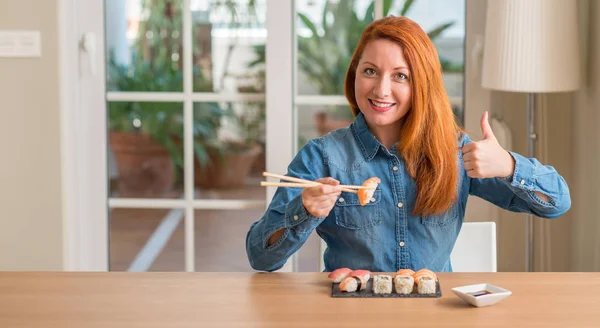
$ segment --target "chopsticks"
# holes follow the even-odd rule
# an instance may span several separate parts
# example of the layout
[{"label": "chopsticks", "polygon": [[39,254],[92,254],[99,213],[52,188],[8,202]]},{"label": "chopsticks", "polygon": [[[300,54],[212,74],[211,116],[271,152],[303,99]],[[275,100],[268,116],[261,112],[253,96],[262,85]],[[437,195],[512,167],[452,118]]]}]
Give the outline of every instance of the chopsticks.
[{"label": "chopsticks", "polygon": [[[263,172],[263,176],[268,177],[278,178],[285,181],[292,181],[290,182],[270,182],[262,181],[260,186],[270,186],[285,187],[302,188],[321,185],[323,184],[315,181],[306,180],[287,176],[285,176],[271,173],[267,172]],[[339,185],[342,187],[342,191],[354,193],[358,191],[353,189],[375,189],[372,187],[365,186],[345,185]]]}]

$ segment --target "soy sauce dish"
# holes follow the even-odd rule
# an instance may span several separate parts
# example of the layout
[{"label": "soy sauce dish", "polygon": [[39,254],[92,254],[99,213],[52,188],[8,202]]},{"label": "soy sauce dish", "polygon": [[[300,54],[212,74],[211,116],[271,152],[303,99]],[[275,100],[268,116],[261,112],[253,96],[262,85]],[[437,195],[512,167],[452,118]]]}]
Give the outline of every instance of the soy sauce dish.
[{"label": "soy sauce dish", "polygon": [[452,291],[461,299],[474,306],[479,307],[489,306],[495,304],[511,295],[512,292],[503,288],[485,283],[483,284],[477,284],[452,288]]}]

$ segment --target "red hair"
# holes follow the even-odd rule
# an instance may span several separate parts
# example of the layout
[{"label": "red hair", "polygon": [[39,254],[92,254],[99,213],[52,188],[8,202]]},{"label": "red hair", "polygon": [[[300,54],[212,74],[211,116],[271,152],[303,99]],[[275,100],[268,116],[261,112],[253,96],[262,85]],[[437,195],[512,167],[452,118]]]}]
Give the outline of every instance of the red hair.
[{"label": "red hair", "polygon": [[414,214],[429,215],[443,212],[450,208],[457,198],[457,183],[459,178],[458,161],[458,137],[462,130],[455,121],[450,102],[443,84],[441,64],[435,47],[427,35],[418,24],[408,18],[391,16],[372,22],[364,31],[352,57],[345,79],[345,94],[354,115],[360,112],[355,96],[355,86],[356,70],[365,47],[371,40],[384,39],[392,41],[402,47],[404,57],[408,64],[411,76],[410,80],[412,97],[410,109],[404,117],[402,127],[399,133],[399,141],[397,149],[404,158],[410,175],[416,180],[417,192]]}]

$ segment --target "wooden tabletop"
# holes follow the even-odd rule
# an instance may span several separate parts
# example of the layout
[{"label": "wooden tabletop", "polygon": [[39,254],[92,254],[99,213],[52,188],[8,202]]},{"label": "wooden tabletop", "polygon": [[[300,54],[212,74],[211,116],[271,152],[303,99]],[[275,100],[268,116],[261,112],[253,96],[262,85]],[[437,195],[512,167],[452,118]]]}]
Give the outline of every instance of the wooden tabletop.
[{"label": "wooden tabletop", "polygon": [[[0,276],[0,327],[255,327],[403,327],[407,324],[442,327],[600,327],[600,273],[438,273],[443,295],[441,298],[420,299],[416,298],[361,299],[331,298],[331,283],[323,273],[68,273],[2,272]],[[450,288],[477,283],[490,283],[511,290],[513,295],[490,307],[475,308],[465,303],[452,293]]]}]

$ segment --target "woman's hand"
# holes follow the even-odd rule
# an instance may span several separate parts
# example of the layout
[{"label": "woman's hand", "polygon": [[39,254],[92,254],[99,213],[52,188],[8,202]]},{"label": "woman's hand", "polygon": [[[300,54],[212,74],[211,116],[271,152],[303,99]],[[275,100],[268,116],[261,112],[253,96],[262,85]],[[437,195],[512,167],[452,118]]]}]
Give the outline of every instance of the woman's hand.
[{"label": "woman's hand", "polygon": [[472,178],[492,178],[499,177],[503,178],[512,175],[514,171],[515,163],[514,159],[508,151],[504,150],[497,140],[493,133],[488,121],[488,113],[486,110],[481,119],[481,127],[483,134],[483,139],[479,141],[471,142],[462,147],[464,166],[467,171],[467,175]]},{"label": "woman's hand", "polygon": [[337,180],[330,177],[326,178],[322,178],[315,181],[324,184],[316,186],[304,188],[301,195],[304,206],[309,213],[315,217],[324,217],[328,216],[341,192],[340,182]]}]

